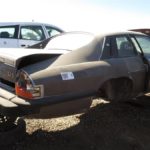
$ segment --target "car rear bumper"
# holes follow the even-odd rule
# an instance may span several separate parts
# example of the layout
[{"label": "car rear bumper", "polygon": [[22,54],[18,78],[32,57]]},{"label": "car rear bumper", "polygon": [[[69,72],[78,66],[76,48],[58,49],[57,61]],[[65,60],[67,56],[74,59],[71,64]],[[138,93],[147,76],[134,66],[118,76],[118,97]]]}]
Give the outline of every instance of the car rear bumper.
[{"label": "car rear bumper", "polygon": [[[29,103],[31,102],[26,101],[23,99],[18,97],[13,93],[8,91],[1,88],[0,89],[0,112],[2,115],[9,116],[22,116],[26,115],[30,113],[34,113],[34,111],[37,109],[33,109],[31,104]],[[32,109],[33,112],[31,112]]]},{"label": "car rear bumper", "polygon": [[86,94],[73,94],[71,93],[57,96],[53,96],[41,99],[31,100],[26,100],[21,98],[17,96],[13,93],[8,91],[1,88],[0,89],[0,113],[5,116],[15,116],[17,117],[35,115],[39,115],[38,118],[56,117],[59,116],[69,115],[77,113],[82,112],[86,109],[86,110],[89,109],[92,101],[90,96],[91,96],[93,92],[89,93],[91,92],[84,93]]}]

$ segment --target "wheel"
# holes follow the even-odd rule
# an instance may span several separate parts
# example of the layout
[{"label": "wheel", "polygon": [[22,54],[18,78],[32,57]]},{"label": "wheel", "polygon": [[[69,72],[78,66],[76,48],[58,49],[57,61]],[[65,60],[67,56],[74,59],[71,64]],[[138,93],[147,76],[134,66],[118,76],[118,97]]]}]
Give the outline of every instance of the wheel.
[{"label": "wheel", "polygon": [[21,119],[14,118],[16,117],[12,117],[4,116],[0,115],[0,145],[3,146],[9,145],[17,142],[23,138],[26,133],[26,125],[24,120],[20,118]]},{"label": "wheel", "polygon": [[130,97],[131,99],[132,87],[132,82],[130,80],[124,79],[119,79],[115,80],[111,80],[111,81],[106,83],[105,88],[105,92],[108,99],[108,100],[113,101],[127,101]]}]

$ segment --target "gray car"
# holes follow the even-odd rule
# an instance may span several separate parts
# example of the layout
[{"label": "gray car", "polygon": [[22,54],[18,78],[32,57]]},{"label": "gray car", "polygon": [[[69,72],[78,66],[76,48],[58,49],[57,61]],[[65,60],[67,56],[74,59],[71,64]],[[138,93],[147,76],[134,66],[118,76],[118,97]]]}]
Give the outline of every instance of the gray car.
[{"label": "gray car", "polygon": [[85,111],[90,108],[93,97],[104,97],[111,101],[122,101],[145,93],[149,91],[149,66],[150,44],[150,38],[146,35],[140,33],[130,32],[109,33],[105,34],[95,35],[91,33],[81,32],[71,32],[69,33],[63,33],[52,38],[46,46],[46,50],[30,49],[10,49],[0,50],[0,108],[1,118],[7,118],[25,116],[29,116],[41,118],[46,118],[72,114]]}]

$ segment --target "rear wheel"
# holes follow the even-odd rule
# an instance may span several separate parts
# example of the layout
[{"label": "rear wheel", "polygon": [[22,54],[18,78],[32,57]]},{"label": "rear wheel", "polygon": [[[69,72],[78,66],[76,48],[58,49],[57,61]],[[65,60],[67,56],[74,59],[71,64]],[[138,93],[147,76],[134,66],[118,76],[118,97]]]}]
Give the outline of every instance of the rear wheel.
[{"label": "rear wheel", "polygon": [[127,101],[130,97],[131,99],[132,87],[132,82],[128,79],[115,79],[117,80],[112,80],[106,83],[105,86],[105,93],[108,99],[108,100],[113,101]]},{"label": "rear wheel", "polygon": [[17,117],[12,117],[0,115],[0,145],[5,146],[5,145],[9,145],[17,142],[23,138],[26,132],[26,127],[25,122],[24,120],[20,118],[20,119],[15,118]]}]

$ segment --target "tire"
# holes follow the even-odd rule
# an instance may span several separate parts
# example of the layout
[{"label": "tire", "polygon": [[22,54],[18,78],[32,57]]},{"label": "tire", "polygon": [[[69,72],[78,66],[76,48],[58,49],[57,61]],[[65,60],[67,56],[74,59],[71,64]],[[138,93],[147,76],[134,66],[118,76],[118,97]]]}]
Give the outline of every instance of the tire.
[{"label": "tire", "polygon": [[115,102],[122,101],[126,101],[130,99],[131,98],[132,88],[132,82],[128,79],[115,79],[117,80],[112,80],[106,83],[105,88],[105,92],[108,99],[109,100]]},{"label": "tire", "polygon": [[17,121],[13,123],[10,130],[5,131],[1,131],[0,134],[0,146],[4,146],[13,144],[17,142],[18,142],[25,137],[26,131],[26,125],[24,120],[22,119],[18,119]]}]

